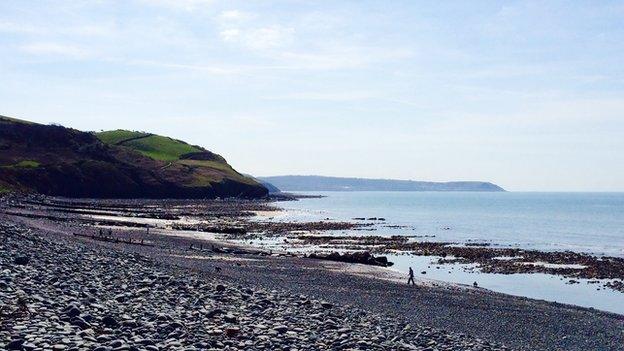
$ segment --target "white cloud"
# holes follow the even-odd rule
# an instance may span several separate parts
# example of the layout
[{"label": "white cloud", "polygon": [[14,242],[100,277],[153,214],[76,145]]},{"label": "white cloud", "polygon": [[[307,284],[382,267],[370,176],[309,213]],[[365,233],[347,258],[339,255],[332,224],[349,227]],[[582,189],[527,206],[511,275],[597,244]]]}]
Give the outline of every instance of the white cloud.
[{"label": "white cloud", "polygon": [[270,26],[272,27],[259,28],[248,32],[245,39],[246,41],[246,45],[254,49],[264,49],[277,47],[285,44],[291,40],[295,29],[281,26]]},{"label": "white cloud", "polygon": [[199,9],[206,8],[214,2],[213,0],[142,0],[142,2],[152,5],[167,7],[175,10],[194,11]]},{"label": "white cloud", "polygon": [[291,93],[280,95],[265,97],[268,100],[301,100],[324,101],[339,102],[358,101],[378,98],[379,94],[368,91],[352,91],[348,92],[340,91],[335,92],[307,92]]},{"label": "white cloud", "polygon": [[241,34],[240,30],[238,29],[227,29],[221,31],[220,34],[221,39],[226,42],[233,42],[239,39]]},{"label": "white cloud", "polygon": [[43,24],[39,23],[35,26],[26,24],[0,20],[0,33],[12,33],[26,35],[48,36],[55,35],[87,36],[94,37],[101,37],[110,36],[115,33],[115,29],[113,25],[109,23],[103,24],[85,24],[58,26],[47,24]]},{"label": "white cloud", "polygon": [[34,55],[55,56],[61,56],[80,59],[81,58],[85,58],[90,55],[85,49],[75,46],[51,42],[39,42],[27,44],[20,46],[20,50]]},{"label": "white cloud", "polygon": [[242,12],[238,10],[226,10],[228,11],[224,11],[219,14],[219,19],[223,22],[242,22],[250,19],[254,17],[252,14],[246,12]]},{"label": "white cloud", "polygon": [[109,37],[115,35],[116,33],[114,26],[110,25],[83,25],[79,26],[71,27],[60,31],[59,32],[77,36],[96,37]]},{"label": "white cloud", "polygon": [[280,53],[279,58],[289,67],[293,69],[315,69],[319,70],[330,69],[357,69],[367,67],[373,64],[405,59],[412,57],[413,53],[409,50],[403,49],[390,49],[378,47],[342,46],[331,46],[315,52],[299,52],[289,51]]},{"label": "white cloud", "polygon": [[265,50],[279,47],[287,45],[292,40],[295,30],[292,28],[275,25],[266,27],[246,29],[232,28],[225,29],[220,32],[221,39],[225,42],[238,44],[247,49],[256,50]]},{"label": "white cloud", "polygon": [[0,32],[11,33],[34,34],[42,32],[35,27],[23,24],[19,24],[14,22],[0,21]]},{"label": "white cloud", "polygon": [[238,10],[228,10],[220,12],[216,19],[218,27],[220,28],[219,35],[223,42],[233,45],[238,45],[244,49],[253,50],[267,50],[285,46],[291,43],[295,32],[293,27],[272,23],[267,23],[253,13],[245,12]]},{"label": "white cloud", "polygon": [[173,69],[190,70],[206,73],[212,75],[233,75],[242,73],[244,67],[220,65],[217,64],[213,65],[189,64],[183,64],[177,63],[142,60],[116,60],[130,65],[145,66]]}]

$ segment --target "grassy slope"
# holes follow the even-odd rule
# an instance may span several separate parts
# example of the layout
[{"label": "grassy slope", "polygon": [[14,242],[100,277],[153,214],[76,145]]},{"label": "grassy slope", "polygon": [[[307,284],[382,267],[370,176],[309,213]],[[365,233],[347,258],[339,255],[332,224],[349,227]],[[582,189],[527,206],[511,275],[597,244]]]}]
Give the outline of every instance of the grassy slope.
[{"label": "grassy slope", "polygon": [[229,178],[246,184],[255,185],[255,181],[238,173],[226,161],[212,160],[203,160],[181,159],[182,155],[193,153],[204,152],[205,150],[188,144],[178,140],[162,136],[122,130],[111,131],[98,133],[95,135],[105,143],[130,148],[152,159],[168,163],[162,169],[170,169],[170,165],[181,165],[187,168],[193,175],[191,181],[187,183],[187,186],[197,187],[210,186],[211,183],[221,181],[225,178]]},{"label": "grassy slope", "polygon": [[181,155],[196,152],[201,152],[202,150],[185,143],[166,137],[156,135],[152,135],[144,138],[127,141],[122,144],[124,146],[130,147],[153,159],[164,161],[172,161],[179,160]]},{"label": "grassy slope", "polygon": [[233,169],[229,164],[216,161],[196,160],[180,160],[176,162],[198,170],[198,174],[193,183],[194,186],[205,186],[212,181],[222,179],[216,179],[215,177],[219,178],[219,175],[212,172],[201,172],[204,170],[215,170],[222,174],[227,176],[240,182],[252,185],[255,185],[257,182],[251,178],[242,175]]},{"label": "grassy slope", "polygon": [[96,134],[99,139],[106,144],[115,145],[123,142],[127,140],[143,136],[147,136],[151,134],[146,133],[124,130],[116,130],[112,131],[108,131],[99,133]]},{"label": "grassy slope", "polygon": [[17,163],[12,165],[0,166],[0,167],[11,168],[36,168],[40,166],[40,163],[36,161],[32,160],[22,160]]}]

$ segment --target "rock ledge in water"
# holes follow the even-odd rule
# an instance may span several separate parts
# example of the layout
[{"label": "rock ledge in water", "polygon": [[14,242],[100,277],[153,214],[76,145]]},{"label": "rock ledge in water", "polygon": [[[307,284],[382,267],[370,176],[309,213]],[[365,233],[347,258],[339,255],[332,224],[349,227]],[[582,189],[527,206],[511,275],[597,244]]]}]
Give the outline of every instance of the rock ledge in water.
[{"label": "rock ledge in water", "polygon": [[313,253],[307,256],[308,258],[334,261],[351,263],[355,263],[379,266],[388,267],[393,265],[393,263],[388,261],[386,256],[380,256],[374,257],[370,252],[364,251],[366,252],[359,252],[345,253],[341,254],[337,252],[334,252],[326,254],[321,254]]}]

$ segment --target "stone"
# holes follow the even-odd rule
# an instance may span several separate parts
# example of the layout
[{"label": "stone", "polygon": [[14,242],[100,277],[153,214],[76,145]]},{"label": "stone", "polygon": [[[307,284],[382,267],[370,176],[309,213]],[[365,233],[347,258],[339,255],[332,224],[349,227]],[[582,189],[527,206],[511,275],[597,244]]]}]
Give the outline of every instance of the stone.
[{"label": "stone", "polygon": [[322,303],[321,301],[321,306],[326,309],[331,309],[333,306],[334,305],[328,302],[324,301]]},{"label": "stone", "polygon": [[107,345],[113,348],[117,348],[121,347],[124,343],[122,340],[113,340]]},{"label": "stone", "polygon": [[288,327],[284,325],[278,325],[273,328],[273,330],[279,333],[286,333],[284,332],[288,331]]},{"label": "stone", "polygon": [[[504,347],[469,337],[424,327],[417,324],[407,325],[394,319],[367,311],[320,300],[279,289],[267,290],[240,282],[236,285],[220,277],[201,274],[119,249],[123,245],[131,245],[125,241],[109,246],[92,246],[66,238],[57,242],[52,236],[39,236],[36,229],[21,232],[20,236],[5,236],[6,224],[0,220],[0,262],[12,262],[20,252],[37,252],[37,260],[30,260],[28,269],[22,269],[16,265],[6,264],[0,268],[0,301],[16,301],[7,312],[12,313],[12,319],[0,333],[0,349],[35,351],[39,350],[152,351],[169,350],[173,351],[224,350],[424,350],[503,351]],[[125,229],[119,229],[119,237],[124,234]],[[368,254],[356,257],[370,259]]]},{"label": "stone", "polygon": [[14,339],[6,345],[7,350],[21,350],[24,343],[25,342],[24,339]]},{"label": "stone", "polygon": [[81,313],[80,309],[76,306],[72,304],[73,305],[69,305],[64,309],[63,313],[70,317],[76,317],[80,315]]},{"label": "stone", "polygon": [[235,323],[237,322],[237,318],[233,315],[232,314],[228,314],[223,317],[226,322],[231,323]]},{"label": "stone", "polygon": [[30,260],[28,256],[18,256],[14,258],[14,263],[18,265],[26,265],[28,264]]},{"label": "stone", "polygon": [[91,328],[91,325],[79,317],[74,317],[70,322],[71,324],[79,327],[80,329],[85,330]]},{"label": "stone", "polygon": [[116,328],[119,324],[115,318],[109,315],[107,315],[103,317],[101,321],[104,326],[110,328]]},{"label": "stone", "polygon": [[230,337],[235,337],[240,333],[240,329],[236,327],[229,327],[231,328],[226,328],[225,331],[226,336]]},{"label": "stone", "polygon": [[217,308],[217,309],[210,310],[210,311],[206,313],[207,317],[211,318],[217,315],[225,313],[223,310]]}]

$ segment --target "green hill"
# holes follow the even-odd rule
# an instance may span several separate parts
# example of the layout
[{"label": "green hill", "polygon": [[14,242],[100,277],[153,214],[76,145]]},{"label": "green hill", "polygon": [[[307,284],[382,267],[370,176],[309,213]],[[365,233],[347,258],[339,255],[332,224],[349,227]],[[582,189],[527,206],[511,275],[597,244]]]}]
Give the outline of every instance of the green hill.
[{"label": "green hill", "polygon": [[153,160],[166,162],[165,168],[184,168],[193,172],[194,176],[186,185],[191,186],[207,186],[216,181],[221,181],[226,178],[233,179],[242,183],[253,185],[258,183],[253,179],[240,174],[229,165],[224,158],[201,147],[191,145],[182,141],[167,137],[153,134],[123,130],[95,133],[99,140],[111,146],[133,150]]},{"label": "green hill", "polygon": [[149,133],[120,130],[97,133],[89,133],[59,126],[38,124],[0,116],[0,192],[6,192],[10,190],[35,191],[43,194],[76,197],[126,197],[177,198],[247,197],[263,197],[268,191],[256,181],[239,173],[230,166],[224,158],[201,147],[188,144],[182,141]]},{"label": "green hill", "polygon": [[151,135],[148,133],[140,132],[124,130],[115,130],[113,131],[109,131],[101,132],[96,134],[99,139],[103,142],[110,145],[116,145],[123,142],[133,139],[147,136]]},{"label": "green hill", "polygon": [[144,155],[156,160],[169,161],[178,160],[182,155],[197,152],[201,152],[202,150],[182,142],[166,137],[155,135],[151,135],[142,138],[126,141],[121,144],[130,147],[143,154]]}]

